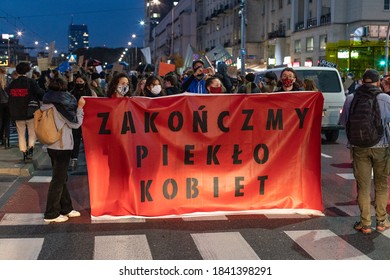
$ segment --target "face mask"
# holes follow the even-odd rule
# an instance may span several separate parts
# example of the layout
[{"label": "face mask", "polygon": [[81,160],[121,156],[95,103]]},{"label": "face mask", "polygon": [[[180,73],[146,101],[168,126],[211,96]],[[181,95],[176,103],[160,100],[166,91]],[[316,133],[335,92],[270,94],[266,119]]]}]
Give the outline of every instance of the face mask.
[{"label": "face mask", "polygon": [[123,96],[128,92],[129,88],[128,86],[118,86],[117,88],[117,92],[121,95]]},{"label": "face mask", "polygon": [[292,86],[293,85],[294,79],[287,78],[284,78],[280,81],[282,81],[283,87],[287,88]]},{"label": "face mask", "polygon": [[76,88],[79,89],[83,89],[85,85],[86,84],[76,84]]},{"label": "face mask", "polygon": [[156,95],[160,94],[161,90],[162,90],[161,85],[155,85],[151,90],[151,92],[155,95]]},{"label": "face mask", "polygon": [[222,87],[210,87],[210,93],[222,93]]}]

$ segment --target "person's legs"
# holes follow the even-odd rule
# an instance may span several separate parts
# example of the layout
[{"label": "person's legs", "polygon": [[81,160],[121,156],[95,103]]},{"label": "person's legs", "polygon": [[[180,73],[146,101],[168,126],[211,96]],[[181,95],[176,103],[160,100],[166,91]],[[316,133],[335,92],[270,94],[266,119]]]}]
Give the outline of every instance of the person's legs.
[{"label": "person's legs", "polygon": [[28,156],[31,160],[33,156],[33,151],[37,137],[35,133],[34,124],[34,119],[31,119],[26,121],[28,134]]},{"label": "person's legs", "polygon": [[81,143],[82,133],[81,127],[77,129],[72,129],[73,138],[74,142],[74,146],[71,155],[71,159],[70,166],[73,171],[77,170],[78,164],[78,157]]},{"label": "person's legs", "polygon": [[24,120],[19,120],[15,121],[18,134],[19,150],[23,153],[24,157],[24,161],[25,160],[27,156],[26,131],[26,121]]},{"label": "person's legs", "polygon": [[363,226],[371,226],[371,215],[370,211],[371,205],[371,200],[370,196],[371,190],[371,181],[372,165],[372,161],[369,148],[362,148],[354,147],[353,150],[354,175],[356,180],[357,185],[358,197],[358,202],[361,213],[361,222]]},{"label": "person's legs", "polygon": [[374,162],[373,165],[374,174],[375,196],[375,200],[376,218],[377,222],[382,222],[387,220],[388,216],[386,209],[387,208],[388,194],[388,186],[387,181],[388,173],[387,168],[388,152],[387,148],[377,148],[372,150]]},{"label": "person's legs", "polygon": [[67,188],[64,192],[64,186],[66,186],[67,178],[67,170],[69,163],[71,150],[67,151],[48,149],[48,154],[51,159],[52,167],[52,179],[50,183],[47,200],[46,210],[44,216],[45,219],[53,219],[59,216],[63,211],[61,210],[73,209],[72,206],[70,197]]}]

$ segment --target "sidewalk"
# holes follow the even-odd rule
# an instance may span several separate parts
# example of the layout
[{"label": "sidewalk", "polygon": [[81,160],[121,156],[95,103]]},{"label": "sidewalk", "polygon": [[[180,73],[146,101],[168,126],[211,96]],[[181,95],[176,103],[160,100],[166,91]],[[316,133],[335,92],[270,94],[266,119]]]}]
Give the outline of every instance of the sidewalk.
[{"label": "sidewalk", "polygon": [[32,162],[25,163],[23,160],[23,157],[17,145],[13,145],[9,148],[5,149],[4,146],[0,146],[0,175],[31,176],[35,169],[51,169],[50,159],[47,153],[43,151],[41,143],[36,143]]}]

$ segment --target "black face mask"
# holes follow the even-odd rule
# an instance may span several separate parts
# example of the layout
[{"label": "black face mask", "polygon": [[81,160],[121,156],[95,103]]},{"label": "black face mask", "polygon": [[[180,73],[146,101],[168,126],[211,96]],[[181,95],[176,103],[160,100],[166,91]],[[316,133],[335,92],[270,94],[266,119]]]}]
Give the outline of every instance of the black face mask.
[{"label": "black face mask", "polygon": [[84,89],[85,85],[86,84],[76,84],[76,88],[81,90]]}]

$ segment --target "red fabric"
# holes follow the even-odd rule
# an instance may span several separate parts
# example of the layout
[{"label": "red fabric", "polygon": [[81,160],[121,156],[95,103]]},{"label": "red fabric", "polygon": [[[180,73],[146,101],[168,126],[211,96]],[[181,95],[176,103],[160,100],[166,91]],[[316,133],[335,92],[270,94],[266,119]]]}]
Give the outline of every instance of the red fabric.
[{"label": "red fabric", "polygon": [[[91,208],[91,215],[96,217],[104,215],[121,216],[150,216],[177,215],[196,212],[231,211],[273,209],[309,209],[322,211],[321,176],[320,156],[321,144],[320,136],[323,101],[322,93],[295,92],[297,93],[258,94],[190,95],[180,95],[158,98],[88,98],[84,110],[83,136],[87,161]],[[204,123],[203,132],[194,120],[201,119]]]}]

